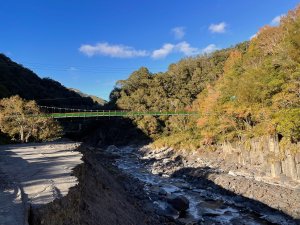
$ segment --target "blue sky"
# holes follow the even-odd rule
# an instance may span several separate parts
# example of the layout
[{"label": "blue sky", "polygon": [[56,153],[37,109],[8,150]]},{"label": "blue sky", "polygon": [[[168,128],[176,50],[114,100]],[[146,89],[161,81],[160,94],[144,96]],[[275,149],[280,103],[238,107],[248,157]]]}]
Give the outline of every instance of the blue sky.
[{"label": "blue sky", "polygon": [[108,99],[109,94],[117,80],[126,79],[131,72],[142,66],[148,67],[151,72],[165,71],[169,64],[177,61],[184,57],[212,51],[216,49],[224,48],[249,39],[261,27],[267,24],[274,25],[280,20],[280,16],[284,14],[289,10],[295,8],[299,0],[171,0],[110,0],[105,1],[97,0],[76,0],[70,1],[64,0],[34,0],[20,1],[9,0],[1,3],[0,10],[0,51],[15,61],[31,69],[42,77],[50,77],[60,82],[67,87],[71,87]]}]

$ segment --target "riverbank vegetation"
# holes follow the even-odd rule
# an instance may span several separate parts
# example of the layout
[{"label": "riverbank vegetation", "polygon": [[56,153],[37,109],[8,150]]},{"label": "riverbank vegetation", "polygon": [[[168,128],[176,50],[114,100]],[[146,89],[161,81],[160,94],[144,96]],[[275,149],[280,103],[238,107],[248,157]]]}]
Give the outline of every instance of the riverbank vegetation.
[{"label": "riverbank vegetation", "polygon": [[239,44],[234,47],[218,51],[208,55],[201,55],[184,59],[175,64],[171,64],[166,72],[153,74],[146,68],[141,68],[130,75],[128,79],[119,81],[111,94],[111,99],[119,108],[137,111],[150,111],[154,110],[171,111],[189,110],[199,112],[199,117],[154,117],[150,116],[137,118],[133,118],[137,126],[156,141],[156,145],[166,145],[178,147],[190,147],[197,148],[204,145],[211,146],[226,141],[234,141],[267,135],[276,136],[284,143],[288,142],[295,143],[300,141],[300,9],[300,5],[294,10],[289,12],[282,18],[279,26],[265,26],[249,41]]},{"label": "riverbank vegetation", "polygon": [[10,137],[14,141],[21,142],[38,141],[42,141],[51,140],[60,137],[62,134],[62,129],[57,121],[56,121],[51,118],[43,116],[40,110],[35,101],[28,101],[23,99],[18,96],[13,96],[9,98],[4,98],[0,100],[0,131]]}]

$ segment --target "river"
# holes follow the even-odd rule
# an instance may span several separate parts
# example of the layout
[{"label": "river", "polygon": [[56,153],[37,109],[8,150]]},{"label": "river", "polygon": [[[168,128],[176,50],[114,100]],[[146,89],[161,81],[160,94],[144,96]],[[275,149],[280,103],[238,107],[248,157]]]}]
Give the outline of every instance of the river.
[{"label": "river", "polygon": [[[245,224],[249,225],[272,224],[297,224],[289,220],[279,214],[268,215],[259,213],[247,208],[240,203],[234,201],[226,196],[219,194],[208,188],[206,189],[200,189],[195,187],[187,181],[183,179],[170,177],[165,174],[156,175],[151,172],[151,165],[142,159],[142,156],[139,152],[137,147],[128,146],[121,148],[111,148],[108,150],[120,156],[115,163],[117,167],[126,173],[140,180],[143,184],[144,190],[153,204],[158,213],[169,216],[186,223],[195,224],[220,224],[224,225],[229,224]],[[185,196],[189,201],[189,207],[186,213],[180,213],[172,208],[168,202],[168,200],[176,197],[177,196]]]}]

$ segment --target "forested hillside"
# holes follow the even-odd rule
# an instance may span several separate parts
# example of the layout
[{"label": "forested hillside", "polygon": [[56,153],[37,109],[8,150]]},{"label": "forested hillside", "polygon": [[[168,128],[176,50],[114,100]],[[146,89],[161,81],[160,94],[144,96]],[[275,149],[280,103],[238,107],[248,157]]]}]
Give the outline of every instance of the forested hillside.
[{"label": "forested hillside", "polygon": [[49,78],[44,78],[42,79],[35,74],[35,73],[19,64],[14,62],[3,54],[0,54],[0,98],[8,97],[14,95],[19,95],[23,98],[37,101],[38,104],[52,106],[70,107],[85,108],[90,108],[97,107],[97,103],[89,97],[84,97],[77,93],[65,87],[58,82],[53,80]]},{"label": "forested hillside", "polygon": [[300,5],[294,11],[290,11],[287,15],[283,17],[279,26],[264,26],[252,40],[228,49],[221,50],[209,55],[200,55],[196,57],[187,58],[169,66],[168,72],[153,74],[146,68],[141,68],[131,74],[127,80],[122,80],[118,82],[115,89],[111,94],[111,99],[120,109],[139,110],[190,110],[200,112],[198,117],[141,117],[135,119],[136,124],[148,135],[155,139],[157,143],[178,146],[189,146],[195,148],[205,145],[212,145],[226,141],[232,141],[267,135],[277,135],[282,143],[300,142]]}]

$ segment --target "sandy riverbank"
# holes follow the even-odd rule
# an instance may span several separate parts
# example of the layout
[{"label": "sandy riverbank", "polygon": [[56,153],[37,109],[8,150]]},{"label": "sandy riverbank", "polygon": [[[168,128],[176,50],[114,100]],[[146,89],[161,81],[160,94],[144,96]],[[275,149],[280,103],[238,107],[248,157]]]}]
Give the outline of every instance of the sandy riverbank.
[{"label": "sandy riverbank", "polygon": [[57,142],[11,145],[4,145],[0,146],[0,203],[0,225],[18,225],[27,224],[28,220],[28,212],[30,207],[38,207],[53,201],[53,200],[67,195],[69,188],[74,186],[78,183],[76,177],[71,174],[74,167],[82,163],[81,159],[82,155],[76,150],[81,143],[66,141],[58,141]]}]

